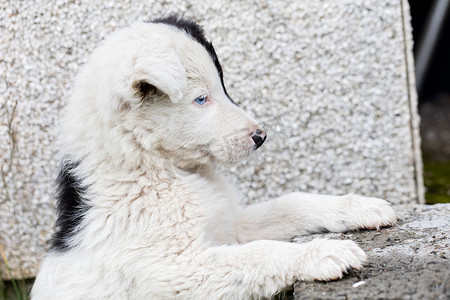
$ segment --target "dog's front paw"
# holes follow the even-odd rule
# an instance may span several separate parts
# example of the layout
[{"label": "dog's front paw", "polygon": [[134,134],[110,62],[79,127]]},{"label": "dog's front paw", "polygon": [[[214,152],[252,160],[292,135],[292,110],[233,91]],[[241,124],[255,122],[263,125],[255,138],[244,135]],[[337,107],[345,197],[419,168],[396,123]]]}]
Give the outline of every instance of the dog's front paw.
[{"label": "dog's front paw", "polygon": [[306,245],[306,253],[303,261],[298,264],[302,266],[298,278],[299,280],[310,281],[314,280],[327,281],[341,278],[349,269],[360,269],[363,265],[367,263],[367,257],[363,250],[357,246],[356,242],[345,240],[347,241],[337,240],[315,239]]},{"label": "dog's front paw", "polygon": [[347,220],[349,229],[357,229],[361,228],[372,229],[379,229],[385,226],[391,226],[395,224],[397,219],[394,210],[388,202],[382,199],[376,198],[365,197],[357,195],[348,195],[344,197],[350,197],[348,205],[348,211]]}]

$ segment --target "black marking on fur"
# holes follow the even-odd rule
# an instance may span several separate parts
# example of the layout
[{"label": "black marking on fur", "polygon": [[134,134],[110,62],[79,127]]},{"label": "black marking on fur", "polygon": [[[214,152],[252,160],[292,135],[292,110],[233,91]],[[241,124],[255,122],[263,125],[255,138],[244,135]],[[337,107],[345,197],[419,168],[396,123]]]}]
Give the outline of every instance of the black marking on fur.
[{"label": "black marking on fur", "polygon": [[57,180],[58,187],[57,196],[57,210],[56,231],[50,241],[52,251],[64,252],[70,250],[73,246],[69,242],[79,228],[86,212],[91,207],[83,200],[83,195],[86,191],[86,187],[82,183],[80,179],[74,173],[74,169],[80,164],[73,162],[62,162]]},{"label": "black marking on fur", "polygon": [[206,50],[209,54],[212,59],[219,74],[222,86],[225,93],[229,99],[233,104],[237,105],[231,98],[228,93],[225,87],[223,77],[223,71],[216,53],[212,43],[207,40],[205,36],[203,28],[192,20],[184,19],[174,15],[166,17],[153,20],[152,23],[160,23],[170,25],[182,30],[192,38],[202,45]]}]

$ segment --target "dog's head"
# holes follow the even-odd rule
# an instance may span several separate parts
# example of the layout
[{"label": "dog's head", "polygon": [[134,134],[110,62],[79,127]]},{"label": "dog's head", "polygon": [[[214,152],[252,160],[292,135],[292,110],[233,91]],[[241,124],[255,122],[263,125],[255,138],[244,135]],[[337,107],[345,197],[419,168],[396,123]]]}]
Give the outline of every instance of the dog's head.
[{"label": "dog's head", "polygon": [[158,151],[168,158],[175,159],[182,164],[205,163],[209,161],[234,162],[246,156],[261,146],[267,136],[264,130],[231,99],[224,86],[221,66],[211,43],[207,41],[201,28],[193,22],[174,17],[170,17],[147,23],[139,23],[114,35],[95,51],[80,79],[78,88],[85,91],[83,96],[78,97],[90,102],[86,105],[95,105],[96,117],[112,130],[111,136],[121,143],[128,143],[144,151]]}]

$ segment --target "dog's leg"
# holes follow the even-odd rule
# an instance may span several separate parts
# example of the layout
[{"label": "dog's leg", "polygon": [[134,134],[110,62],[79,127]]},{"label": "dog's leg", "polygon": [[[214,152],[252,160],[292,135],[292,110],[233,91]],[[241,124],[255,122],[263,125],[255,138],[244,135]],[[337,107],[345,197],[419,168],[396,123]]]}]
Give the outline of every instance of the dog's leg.
[{"label": "dog's leg", "polygon": [[184,279],[180,278],[182,284],[176,293],[182,298],[197,299],[245,299],[267,297],[272,295],[298,280],[322,280],[326,281],[341,278],[346,271],[353,268],[358,270],[367,260],[365,253],[354,242],[350,241],[316,239],[308,243],[302,244],[297,244],[275,241],[256,241],[241,245],[237,244],[211,247],[195,257],[193,261],[189,261]]},{"label": "dog's leg", "polygon": [[260,239],[289,240],[298,235],[328,231],[333,232],[341,232],[363,228],[374,229],[395,224],[396,220],[395,212],[385,200],[349,194],[344,196],[331,196],[302,193],[292,193],[273,200],[248,206],[240,212],[235,223],[236,234],[238,242],[247,242]]}]

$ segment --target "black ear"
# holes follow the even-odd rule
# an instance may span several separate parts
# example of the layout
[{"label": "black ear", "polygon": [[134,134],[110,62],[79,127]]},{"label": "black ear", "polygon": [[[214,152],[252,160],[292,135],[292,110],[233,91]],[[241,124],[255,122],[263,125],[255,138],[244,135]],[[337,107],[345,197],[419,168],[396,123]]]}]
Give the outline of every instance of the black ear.
[{"label": "black ear", "polygon": [[135,81],[133,84],[133,90],[134,88],[136,94],[134,94],[143,100],[141,101],[152,101],[156,98],[162,96],[164,93],[156,87],[153,85],[143,80],[138,80],[140,81]]}]

